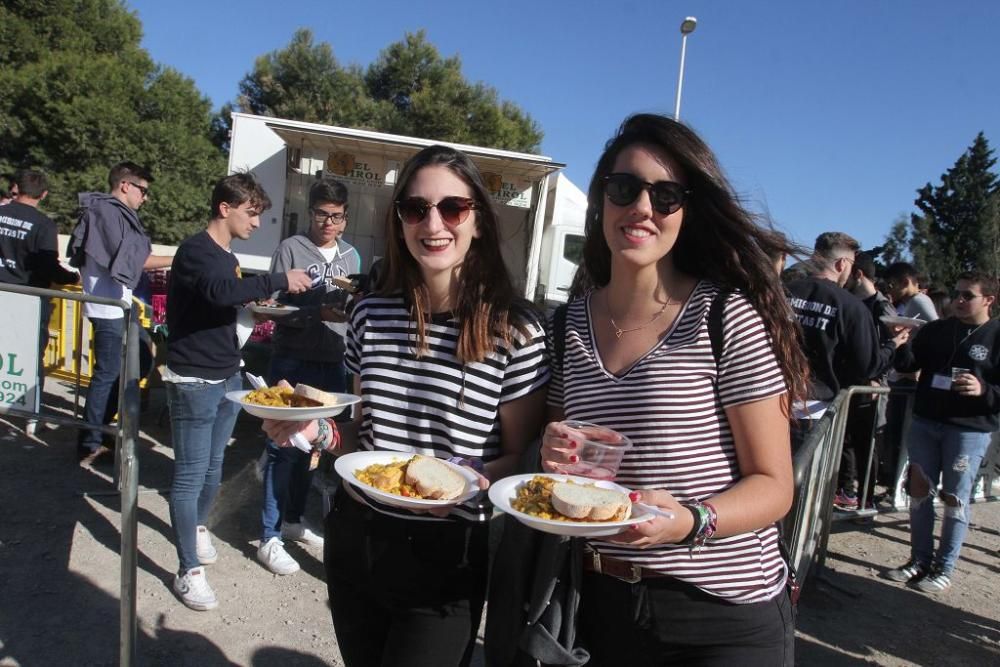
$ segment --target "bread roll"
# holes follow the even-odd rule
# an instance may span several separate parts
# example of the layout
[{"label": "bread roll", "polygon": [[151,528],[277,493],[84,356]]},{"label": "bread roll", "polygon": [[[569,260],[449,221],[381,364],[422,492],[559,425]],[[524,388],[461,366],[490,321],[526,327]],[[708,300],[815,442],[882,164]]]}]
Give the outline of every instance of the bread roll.
[{"label": "bread roll", "polygon": [[631,513],[631,502],[627,495],[620,492],[589,485],[584,485],[565,482],[556,482],[552,487],[551,502],[554,509],[568,518],[589,521],[606,521],[627,519]]},{"label": "bread roll", "polygon": [[466,488],[468,480],[445,463],[435,458],[417,455],[408,463],[406,470],[406,482],[415,487],[420,495],[426,499],[449,500],[458,497]]},{"label": "bread roll", "polygon": [[337,398],[332,394],[301,383],[294,387],[294,395],[302,397],[313,401],[319,406],[325,406],[332,407],[338,404]]}]

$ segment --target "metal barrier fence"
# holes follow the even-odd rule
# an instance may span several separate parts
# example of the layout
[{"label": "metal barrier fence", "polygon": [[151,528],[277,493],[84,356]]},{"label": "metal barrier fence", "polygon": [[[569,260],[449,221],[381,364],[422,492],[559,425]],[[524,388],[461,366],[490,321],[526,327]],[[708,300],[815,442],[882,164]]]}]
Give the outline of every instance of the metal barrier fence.
[{"label": "metal barrier fence", "polygon": [[[834,512],[833,502],[837,487],[841,458],[853,397],[859,395],[875,395],[881,407],[891,394],[905,398],[905,406],[898,435],[901,446],[890,491],[893,510],[898,511],[909,507],[903,483],[908,465],[905,443],[912,418],[915,390],[911,388],[853,386],[840,391],[822,417],[803,430],[799,446],[793,454],[793,467],[795,494],[793,505],[783,523],[783,535],[788,548],[790,565],[803,588],[808,577],[824,567],[831,526],[837,521],[871,517],[879,513],[877,509],[867,507],[870,477],[873,473],[873,464],[876,444],[874,420],[864,470],[864,479],[859,492],[859,510]],[[986,476],[985,484],[992,484],[993,476]]]},{"label": "metal barrier fence", "polygon": [[[127,302],[71,292],[0,283],[0,300],[15,308],[26,304],[42,317],[48,312],[46,301],[56,299],[105,305],[121,309],[127,325],[121,352],[122,357],[117,426],[104,426],[92,429],[114,436],[118,463],[116,485],[121,497],[120,622],[119,664],[128,667],[134,663],[136,635],[137,531],[138,462],[134,451],[138,436],[140,399],[139,394],[139,326],[137,310]],[[7,324],[20,341],[34,344],[35,355],[34,386],[29,388],[24,382],[19,383],[34,392],[33,400],[22,401],[21,404],[34,406],[32,411],[11,406],[18,400],[0,402],[0,414],[76,428],[89,427],[84,420],[43,411],[39,400],[43,371],[43,362],[39,342],[43,322],[37,321],[18,321]],[[17,369],[23,374],[24,367]]]}]

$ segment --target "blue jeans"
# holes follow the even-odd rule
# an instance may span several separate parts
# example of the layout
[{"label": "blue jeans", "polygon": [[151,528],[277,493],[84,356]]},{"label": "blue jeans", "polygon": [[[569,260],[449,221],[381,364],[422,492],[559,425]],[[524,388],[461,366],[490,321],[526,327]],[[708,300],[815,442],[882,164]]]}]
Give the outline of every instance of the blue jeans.
[{"label": "blue jeans", "polygon": [[[94,359],[92,366],[92,376],[88,390],[84,412],[84,419],[89,425],[100,426],[108,424],[117,410],[117,406],[109,406],[109,401],[112,395],[117,396],[115,389],[119,381],[125,321],[123,317],[115,319],[92,318]],[[78,438],[78,447],[94,450],[101,446],[102,434],[99,430],[81,429]]]},{"label": "blue jeans", "polygon": [[242,376],[238,373],[217,385],[204,382],[165,383],[170,414],[174,454],[174,472],[170,500],[170,513],[180,565],[179,574],[200,565],[196,551],[196,526],[205,524],[221,482],[224,452],[240,409],[239,405],[226,399],[225,393],[242,389]]},{"label": "blue jeans", "polygon": [[[916,465],[928,479],[931,490],[930,496],[913,498],[912,482],[910,491],[911,545],[913,559],[924,566],[933,564],[949,575],[955,567],[968,528],[969,516],[968,503],[981,461],[989,445],[991,434],[963,429],[943,423],[914,416],[908,435],[908,451],[911,468]],[[942,532],[936,556],[934,552],[933,537],[935,514],[932,499],[940,479],[940,490],[936,494],[952,496],[957,504],[951,505],[942,498],[943,506]]]},{"label": "blue jeans", "polygon": [[[262,539],[266,541],[272,537],[280,537],[282,522],[299,523],[304,512],[312,477],[309,467],[311,455],[293,447],[280,447],[268,439],[266,445],[267,460],[264,469],[264,491],[262,513]],[[343,392],[346,385],[344,362],[327,362],[305,361],[273,355],[269,372],[269,386],[283,379],[293,385],[300,382],[331,392]]]}]

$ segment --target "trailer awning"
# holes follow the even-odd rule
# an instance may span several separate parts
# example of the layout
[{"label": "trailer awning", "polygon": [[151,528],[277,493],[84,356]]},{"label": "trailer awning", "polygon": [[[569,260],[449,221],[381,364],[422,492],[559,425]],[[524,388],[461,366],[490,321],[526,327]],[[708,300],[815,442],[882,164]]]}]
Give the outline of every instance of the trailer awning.
[{"label": "trailer awning", "polygon": [[428,146],[438,144],[451,146],[468,154],[482,171],[499,172],[529,181],[539,181],[547,175],[566,166],[562,163],[554,162],[551,158],[544,156],[390,134],[275,118],[266,118],[264,123],[291,147],[302,149],[303,155],[307,152],[323,152],[353,151],[360,154],[381,156],[386,159],[404,162],[420,150]]}]

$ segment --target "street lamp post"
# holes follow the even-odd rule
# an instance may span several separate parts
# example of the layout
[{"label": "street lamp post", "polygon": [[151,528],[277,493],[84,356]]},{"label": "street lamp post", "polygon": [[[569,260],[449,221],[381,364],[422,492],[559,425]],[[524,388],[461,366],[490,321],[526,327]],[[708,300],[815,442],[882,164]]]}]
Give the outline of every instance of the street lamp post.
[{"label": "street lamp post", "polygon": [[694,31],[697,25],[697,18],[690,16],[685,18],[680,27],[682,39],[680,62],[675,101],[674,120],[679,120],[683,82],[685,62],[687,36]]}]

